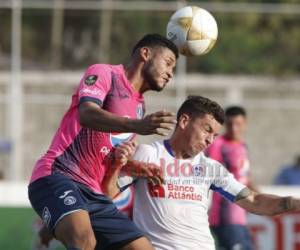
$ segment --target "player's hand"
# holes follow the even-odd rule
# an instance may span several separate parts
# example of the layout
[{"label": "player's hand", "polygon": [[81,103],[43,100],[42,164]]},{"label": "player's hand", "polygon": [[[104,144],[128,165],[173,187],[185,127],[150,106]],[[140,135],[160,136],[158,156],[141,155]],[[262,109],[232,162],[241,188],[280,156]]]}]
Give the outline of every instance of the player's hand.
[{"label": "player's hand", "polygon": [[138,134],[145,135],[156,134],[164,136],[168,135],[168,131],[172,130],[177,122],[174,113],[165,111],[159,111],[154,113],[153,113],[146,116],[142,119],[137,121],[136,133]]},{"label": "player's hand", "polygon": [[37,225],[39,228],[37,233],[36,236],[33,247],[33,250],[47,250],[53,238],[53,236],[46,227],[43,223],[39,223],[41,224]]},{"label": "player's hand", "polygon": [[116,167],[122,167],[127,164],[128,160],[130,160],[135,152],[136,150],[137,145],[136,142],[132,141],[128,141],[130,142],[125,142],[116,147],[115,154],[114,153],[115,159],[114,163]]},{"label": "player's hand", "polygon": [[152,176],[148,176],[147,178],[148,182],[152,184],[153,185],[161,185],[165,183],[164,178],[164,174],[162,168],[156,165],[152,164],[150,164],[150,170],[152,174]]},{"label": "player's hand", "polygon": [[164,175],[163,171],[161,167],[155,164],[149,163],[139,162],[141,161],[129,160],[125,168],[125,170],[129,176],[140,177],[146,178],[152,183],[161,185],[164,181]]}]

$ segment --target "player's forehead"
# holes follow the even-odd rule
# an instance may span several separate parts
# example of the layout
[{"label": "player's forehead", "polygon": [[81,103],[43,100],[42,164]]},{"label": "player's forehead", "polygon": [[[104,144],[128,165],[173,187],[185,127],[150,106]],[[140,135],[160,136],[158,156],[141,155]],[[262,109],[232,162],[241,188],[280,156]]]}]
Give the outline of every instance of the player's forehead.
[{"label": "player's forehead", "polygon": [[209,114],[203,114],[205,115],[195,118],[194,121],[195,123],[200,126],[206,126],[210,127],[213,131],[213,132],[218,133],[222,126],[214,117],[213,115]]},{"label": "player's forehead", "polygon": [[154,51],[155,56],[160,57],[171,60],[172,62],[176,63],[176,57],[173,51],[167,47],[158,46],[151,49]]},{"label": "player's forehead", "polygon": [[233,116],[230,116],[226,117],[226,121],[229,122],[246,122],[246,117],[242,115],[237,115]]}]

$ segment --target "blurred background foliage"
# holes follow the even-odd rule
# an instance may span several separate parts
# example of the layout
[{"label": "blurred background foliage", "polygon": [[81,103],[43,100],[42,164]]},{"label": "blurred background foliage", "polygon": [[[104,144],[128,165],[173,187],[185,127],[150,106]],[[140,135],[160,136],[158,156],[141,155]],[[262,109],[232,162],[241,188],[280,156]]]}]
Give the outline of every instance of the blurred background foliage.
[{"label": "blurred background foliage", "polygon": [[[112,63],[127,63],[131,49],[135,42],[146,33],[156,33],[165,34],[166,25],[172,12],[164,11],[159,12],[141,11],[112,11],[109,21],[111,31],[109,39],[110,43],[107,51],[101,50],[100,42],[101,30],[104,26],[102,16],[104,12],[81,10],[64,10],[63,17],[61,42],[56,53],[60,54],[60,62],[50,67],[53,55],[51,42],[53,14],[53,10],[25,9],[22,16],[23,23],[22,30],[22,63],[24,69],[73,69],[81,69],[90,64],[99,62]],[[215,48],[207,55],[200,57],[188,58],[188,72],[236,74],[262,74],[285,75],[297,75],[300,71],[300,16],[291,14],[218,13],[213,13],[218,23],[219,29],[219,36]],[[0,70],[9,69],[11,24],[11,9],[0,9],[0,16],[0,65]],[[299,3],[299,0],[278,0],[266,1],[250,1],[260,3]],[[250,2],[248,1],[236,0],[230,2]],[[104,61],[101,57],[104,52],[106,56]],[[201,6],[201,1],[196,5]],[[219,0],[213,2],[223,2]]]}]

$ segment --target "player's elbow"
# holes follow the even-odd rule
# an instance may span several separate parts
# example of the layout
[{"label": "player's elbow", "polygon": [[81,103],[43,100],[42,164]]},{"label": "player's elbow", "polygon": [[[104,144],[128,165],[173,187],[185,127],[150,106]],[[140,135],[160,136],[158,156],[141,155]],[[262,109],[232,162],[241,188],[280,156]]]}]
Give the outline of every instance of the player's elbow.
[{"label": "player's elbow", "polygon": [[79,122],[82,127],[88,127],[89,125],[89,118],[87,114],[81,113],[79,111]]},{"label": "player's elbow", "polygon": [[80,105],[78,110],[79,116],[79,122],[82,127],[90,127],[91,124],[93,119],[94,113],[94,108],[90,106],[92,105],[88,103],[84,103]]}]

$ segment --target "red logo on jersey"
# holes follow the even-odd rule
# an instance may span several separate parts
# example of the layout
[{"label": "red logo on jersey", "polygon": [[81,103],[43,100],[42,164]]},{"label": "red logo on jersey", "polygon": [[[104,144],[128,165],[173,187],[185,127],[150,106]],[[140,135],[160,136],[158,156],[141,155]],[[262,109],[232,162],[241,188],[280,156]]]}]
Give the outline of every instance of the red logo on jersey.
[{"label": "red logo on jersey", "polygon": [[148,183],[148,189],[151,197],[155,197],[164,198],[165,196],[165,191],[163,186],[159,185],[154,185],[150,183]]}]

